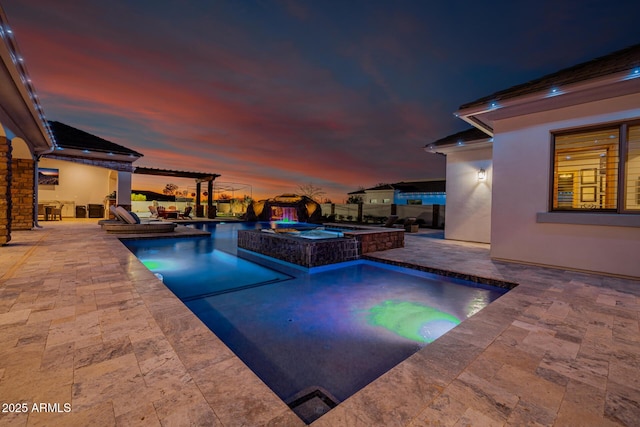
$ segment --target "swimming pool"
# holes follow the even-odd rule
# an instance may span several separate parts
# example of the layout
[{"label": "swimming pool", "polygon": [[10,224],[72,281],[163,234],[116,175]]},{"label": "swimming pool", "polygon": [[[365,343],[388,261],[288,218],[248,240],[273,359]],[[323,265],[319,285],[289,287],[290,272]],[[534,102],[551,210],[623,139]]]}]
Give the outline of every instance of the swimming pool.
[{"label": "swimming pool", "polygon": [[[257,256],[248,259],[238,256],[233,240],[238,229],[263,227],[265,224],[226,224],[205,226],[212,232],[212,238],[124,241],[129,249],[153,271],[162,275],[166,285],[239,357],[282,399],[294,409],[320,396],[313,411],[317,417],[354,393],[503,294],[503,289],[475,286],[468,282],[368,261],[360,261],[320,268],[311,273],[303,269]],[[305,422],[313,421],[306,410],[296,411]]]}]

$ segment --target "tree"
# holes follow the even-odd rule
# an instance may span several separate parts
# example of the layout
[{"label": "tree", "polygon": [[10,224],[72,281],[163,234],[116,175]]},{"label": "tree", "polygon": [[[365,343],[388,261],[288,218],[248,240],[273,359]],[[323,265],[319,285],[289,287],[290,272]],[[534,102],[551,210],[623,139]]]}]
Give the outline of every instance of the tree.
[{"label": "tree", "polygon": [[167,183],[165,187],[163,190],[163,194],[168,195],[174,195],[176,190],[179,188],[178,185],[170,183],[168,185]]},{"label": "tree", "polygon": [[350,195],[346,202],[348,204],[355,204],[362,203],[363,201],[363,197],[359,195]]},{"label": "tree", "polygon": [[310,198],[317,201],[323,196],[326,192],[319,187],[317,187],[311,183],[307,183],[309,184],[299,185],[298,189],[301,194]]},{"label": "tree", "polygon": [[244,195],[242,201],[242,202],[245,207],[251,204],[253,201],[252,197],[248,196],[249,195]]}]

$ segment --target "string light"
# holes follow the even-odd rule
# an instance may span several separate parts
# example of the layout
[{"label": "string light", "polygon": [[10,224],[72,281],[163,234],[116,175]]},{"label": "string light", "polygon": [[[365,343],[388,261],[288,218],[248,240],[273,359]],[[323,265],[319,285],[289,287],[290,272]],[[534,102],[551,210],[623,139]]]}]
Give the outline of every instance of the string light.
[{"label": "string light", "polygon": [[56,140],[47,120],[34,87],[26,69],[24,58],[18,53],[17,44],[12,31],[6,23],[0,23],[0,37],[4,40],[9,52],[11,58],[15,65],[17,70],[20,74],[20,78],[29,96],[33,103],[33,105],[41,120],[43,127],[54,147],[57,148]]}]

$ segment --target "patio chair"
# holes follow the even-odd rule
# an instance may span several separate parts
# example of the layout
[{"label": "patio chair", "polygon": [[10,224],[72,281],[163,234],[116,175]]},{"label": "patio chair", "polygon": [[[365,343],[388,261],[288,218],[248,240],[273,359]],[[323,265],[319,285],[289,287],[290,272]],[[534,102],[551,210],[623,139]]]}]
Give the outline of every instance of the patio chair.
[{"label": "patio chair", "polygon": [[407,218],[404,224],[405,232],[409,232],[413,233],[418,232],[419,226],[416,222],[416,218],[414,217],[410,217],[412,218]]},{"label": "patio chair", "polygon": [[150,211],[152,219],[153,218],[157,218],[158,216],[158,210],[155,206],[151,205],[149,206],[148,207],[149,211]]},{"label": "patio chair", "polygon": [[178,218],[183,220],[187,218],[191,219],[190,214],[192,208],[193,207],[189,206],[187,207],[186,207],[183,213],[178,213]]},{"label": "patio chair", "polygon": [[390,215],[389,217],[383,226],[383,227],[388,228],[393,228],[394,223],[398,220],[398,215]]},{"label": "patio chair", "polygon": [[51,212],[52,221],[57,219],[62,220],[61,213],[62,207],[63,209],[64,204],[60,204],[59,206],[52,207]]},{"label": "patio chair", "polygon": [[65,205],[60,203],[60,205],[57,201],[55,205],[44,206],[44,217],[45,221],[50,221],[48,220],[54,221],[58,219],[62,221],[62,207]]}]

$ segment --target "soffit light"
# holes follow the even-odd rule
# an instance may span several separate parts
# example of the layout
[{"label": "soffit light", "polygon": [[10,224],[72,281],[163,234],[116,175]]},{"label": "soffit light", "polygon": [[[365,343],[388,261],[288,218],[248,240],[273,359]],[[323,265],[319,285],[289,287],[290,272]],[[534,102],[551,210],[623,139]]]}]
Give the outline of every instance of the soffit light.
[{"label": "soffit light", "polygon": [[628,75],[621,79],[623,80],[627,80],[636,78],[640,77],[640,68],[637,67],[630,71]]},{"label": "soffit light", "polygon": [[563,94],[566,93],[557,87],[552,87],[546,97],[551,97]]},{"label": "soffit light", "polygon": [[6,46],[9,50],[10,55],[20,75],[20,78],[26,89],[36,111],[37,111],[43,126],[53,145],[53,146],[57,148],[56,139],[45,117],[34,87],[26,69],[24,62],[24,58],[18,53],[17,44],[12,31],[6,24],[0,22],[0,35],[5,41]]}]

